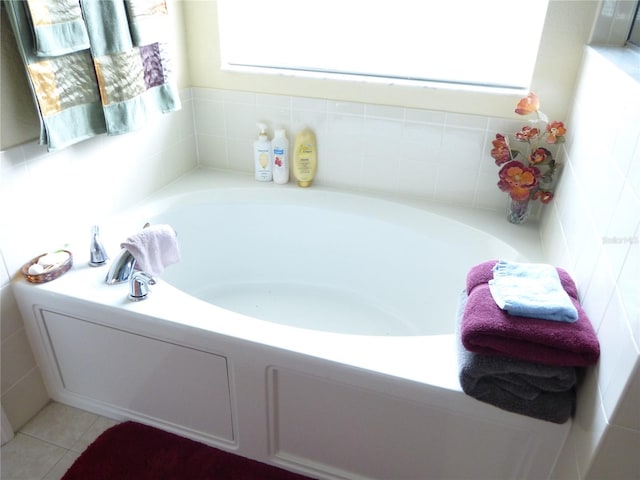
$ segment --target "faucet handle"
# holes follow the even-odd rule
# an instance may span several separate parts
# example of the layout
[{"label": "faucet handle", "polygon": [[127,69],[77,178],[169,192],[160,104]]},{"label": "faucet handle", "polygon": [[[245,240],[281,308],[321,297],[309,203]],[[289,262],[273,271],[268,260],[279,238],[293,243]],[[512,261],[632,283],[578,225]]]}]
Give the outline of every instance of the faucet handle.
[{"label": "faucet handle", "polygon": [[155,285],[156,281],[152,276],[144,272],[140,271],[137,271],[132,274],[129,284],[130,288],[129,299],[133,301],[140,301],[146,299],[146,298],[150,292],[149,285]]},{"label": "faucet handle", "polygon": [[92,234],[90,246],[90,257],[89,266],[96,267],[104,265],[108,259],[108,256],[99,236],[99,228],[96,224],[92,228]]}]

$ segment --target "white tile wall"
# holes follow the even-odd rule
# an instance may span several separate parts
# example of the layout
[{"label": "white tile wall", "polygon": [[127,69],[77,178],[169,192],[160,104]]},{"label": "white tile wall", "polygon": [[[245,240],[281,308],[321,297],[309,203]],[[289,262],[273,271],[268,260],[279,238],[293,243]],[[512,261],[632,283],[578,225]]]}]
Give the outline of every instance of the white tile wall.
[{"label": "white tile wall", "polygon": [[405,108],[305,98],[193,88],[199,158],[202,165],[251,173],[253,169],[253,142],[257,136],[256,122],[266,122],[270,127],[270,135],[276,127],[286,128],[291,143],[297,132],[306,127],[313,128],[318,140],[319,163],[316,183],[352,189],[414,196],[444,202],[485,209],[502,210],[506,204],[506,196],[496,188],[498,169],[489,154],[496,132],[511,133],[520,129],[524,121]]},{"label": "white tile wall", "polygon": [[571,434],[571,438],[560,459],[554,479],[638,478],[640,471],[640,375],[640,311],[638,298],[640,286],[640,82],[619,69],[596,49],[587,48],[569,124],[574,127],[567,145],[568,165],[560,183],[553,207],[546,212],[542,222],[543,243],[548,256],[569,269],[575,275],[583,304],[598,333],[601,349],[601,359],[597,366],[589,370],[579,393],[577,416]]}]

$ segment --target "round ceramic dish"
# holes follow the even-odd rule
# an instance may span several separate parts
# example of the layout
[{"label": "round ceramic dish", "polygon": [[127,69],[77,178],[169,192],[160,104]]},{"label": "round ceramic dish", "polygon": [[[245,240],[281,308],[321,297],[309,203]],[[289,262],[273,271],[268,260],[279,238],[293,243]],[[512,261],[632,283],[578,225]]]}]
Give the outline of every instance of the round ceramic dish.
[{"label": "round ceramic dish", "polygon": [[40,258],[47,254],[41,254],[25,264],[22,268],[22,272],[28,282],[35,283],[44,283],[56,279],[68,271],[71,267],[73,263],[73,257],[71,252],[66,250],[60,250],[60,252],[66,252],[69,256],[64,262],[39,274],[33,274],[29,273],[29,268],[33,265],[37,263]]}]

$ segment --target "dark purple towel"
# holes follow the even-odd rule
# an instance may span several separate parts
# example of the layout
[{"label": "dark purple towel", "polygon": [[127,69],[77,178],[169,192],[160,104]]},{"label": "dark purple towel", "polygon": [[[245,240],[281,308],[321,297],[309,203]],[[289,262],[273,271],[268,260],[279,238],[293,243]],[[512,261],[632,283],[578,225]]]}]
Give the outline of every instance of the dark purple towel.
[{"label": "dark purple towel", "polygon": [[574,323],[548,321],[510,315],[498,307],[491,294],[487,283],[479,283],[470,290],[464,311],[461,328],[461,339],[465,348],[471,352],[488,355],[498,355],[547,365],[580,367],[591,365],[597,362],[600,352],[598,339],[588,318],[577,299],[569,295],[578,312],[578,320]]},{"label": "dark purple towel", "polygon": [[[493,279],[493,268],[497,262],[497,260],[491,260],[479,264],[471,268],[468,272],[466,286],[468,296],[475,286],[482,284],[486,284]],[[557,267],[558,274],[563,287],[570,297],[578,300],[578,293],[575,283],[569,274],[564,269]]]}]

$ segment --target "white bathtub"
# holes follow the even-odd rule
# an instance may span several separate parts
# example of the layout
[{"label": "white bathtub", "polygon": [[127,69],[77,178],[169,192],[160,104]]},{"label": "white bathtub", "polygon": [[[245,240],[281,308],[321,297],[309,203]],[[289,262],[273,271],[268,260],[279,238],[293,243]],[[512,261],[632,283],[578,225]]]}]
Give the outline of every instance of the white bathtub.
[{"label": "white bathtub", "polygon": [[129,302],[127,285],[107,286],[103,281],[107,269],[87,267],[88,248],[81,241],[74,248],[75,265],[70,272],[49,284],[33,285],[17,278],[13,286],[35,351],[53,399],[118,419],[135,419],[281,467],[325,479],[548,478],[570,425],[556,425],[503,411],[465,396],[458,385],[455,328],[456,301],[470,266],[490,258],[540,260],[536,226],[510,226],[501,214],[378,199],[323,189],[257,184],[248,177],[198,170],[155,195],[147,204],[101,226],[106,246],[113,257],[120,241],[147,221],[169,223],[177,229],[183,260],[167,269],[145,302]]}]

